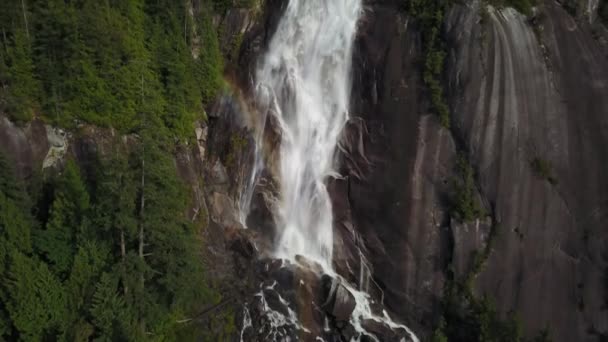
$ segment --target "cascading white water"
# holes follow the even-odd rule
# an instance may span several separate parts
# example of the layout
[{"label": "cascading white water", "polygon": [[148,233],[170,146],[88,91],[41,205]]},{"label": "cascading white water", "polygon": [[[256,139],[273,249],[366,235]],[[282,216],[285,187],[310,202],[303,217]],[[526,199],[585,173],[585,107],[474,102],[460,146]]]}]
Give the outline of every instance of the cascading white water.
[{"label": "cascading white water", "polygon": [[351,86],[350,74],[353,42],[361,9],[361,0],[291,0],[288,5],[269,46],[268,52],[256,74],[260,97],[273,98],[274,110],[282,129],[280,172],[281,192],[280,210],[277,225],[280,230],[276,253],[278,257],[292,259],[298,254],[318,262],[327,268],[331,268],[333,240],[332,221],[332,206],[325,184],[326,177],[333,172],[335,150],[338,138],[347,119]]},{"label": "cascading white water", "polygon": [[[256,128],[256,153],[252,174],[241,198],[241,221],[245,221],[255,184],[263,167],[262,149],[266,112],[275,115],[281,128],[280,165],[280,200],[278,217],[275,217],[279,233],[275,251],[278,258],[291,260],[297,264],[296,256],[300,255],[320,263],[326,273],[335,278],[341,278],[332,268],[333,238],[333,218],[332,205],[325,183],[327,177],[333,173],[336,146],[340,135],[348,118],[351,87],[350,75],[353,44],[359,18],[362,11],[361,0],[290,0],[269,46],[268,51],[256,72],[256,103],[261,114],[254,124]],[[413,341],[418,342],[416,336],[405,326],[393,322],[385,311],[380,315],[373,314],[371,298],[363,291],[370,285],[364,270],[367,265],[362,254],[361,290],[356,289],[342,278],[343,285],[354,295],[356,303],[350,322],[359,335],[374,336],[363,329],[362,322],[367,319],[380,322],[394,329],[405,329]],[[264,309],[275,329],[289,323],[302,331],[306,329],[291,310],[287,316],[272,310],[265,305]],[[265,304],[263,291],[258,294]]]}]

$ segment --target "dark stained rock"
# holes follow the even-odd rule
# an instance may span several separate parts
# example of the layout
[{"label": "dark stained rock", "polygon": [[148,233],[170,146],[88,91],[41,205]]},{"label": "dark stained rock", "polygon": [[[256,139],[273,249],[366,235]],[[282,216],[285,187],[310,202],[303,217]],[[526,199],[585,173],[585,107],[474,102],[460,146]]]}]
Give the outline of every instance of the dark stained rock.
[{"label": "dark stained rock", "polygon": [[353,340],[357,334],[356,330],[355,329],[351,324],[347,324],[346,326],[340,329],[341,337],[341,341],[343,341],[348,342]]},{"label": "dark stained rock", "polygon": [[373,341],[376,339],[380,341],[393,342],[408,341],[412,341],[410,336],[405,329],[400,328],[394,329],[383,323],[370,319],[362,321],[361,325],[367,332],[376,338],[371,340],[369,336],[363,335],[362,340],[368,340]]},{"label": "dark stained rock", "polygon": [[321,280],[323,289],[323,300],[322,305],[323,309],[337,321],[348,321],[356,305],[355,296],[344,286],[339,278],[333,278],[327,275],[324,275]]},{"label": "dark stained rock", "polygon": [[472,270],[473,264],[479,260],[474,260],[482,256],[488,244],[493,227],[491,217],[487,217],[483,219],[476,219],[474,222],[466,223],[459,222],[453,218],[450,223],[450,227],[453,238],[453,256],[452,263],[454,270],[456,276],[463,280]]},{"label": "dark stained rock", "polygon": [[335,292],[335,297],[333,305],[330,310],[328,310],[331,315],[338,321],[345,321],[349,319],[356,305],[355,299],[353,295],[347,288],[340,284],[337,288]]},{"label": "dark stained rock", "polygon": [[367,1],[365,18],[361,22],[356,43],[353,70],[353,90],[351,112],[365,124],[357,124],[357,130],[344,141],[354,146],[340,148],[353,157],[346,159],[345,166],[341,171],[348,179],[348,200],[352,217],[351,224],[363,243],[373,278],[381,290],[380,298],[407,325],[424,337],[424,332],[433,330],[430,324],[438,309],[444,281],[444,269],[449,258],[448,247],[449,232],[444,204],[455,157],[455,146],[449,131],[441,128],[436,118],[429,113],[426,91],[419,70],[423,56],[419,31],[412,19],[405,15],[399,1]]}]

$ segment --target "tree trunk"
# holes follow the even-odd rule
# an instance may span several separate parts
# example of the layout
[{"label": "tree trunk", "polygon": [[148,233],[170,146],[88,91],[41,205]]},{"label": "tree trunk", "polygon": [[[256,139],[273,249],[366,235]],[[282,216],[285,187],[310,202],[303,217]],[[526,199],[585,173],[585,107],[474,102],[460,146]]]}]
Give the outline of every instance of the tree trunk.
[{"label": "tree trunk", "polygon": [[[145,263],[144,248],[144,238],[145,226],[144,222],[145,214],[144,216],[145,210],[145,139],[142,139],[141,170],[141,185],[140,212],[140,218],[139,241],[138,253],[143,265]],[[144,270],[142,270],[140,276],[140,283],[142,295],[145,289],[144,284],[145,279],[144,274]],[[144,79],[142,74],[141,79],[141,86],[142,108],[144,105]],[[145,320],[142,318],[140,318],[140,326],[143,336],[145,336],[146,332]],[[144,125],[143,129],[145,135],[145,112],[144,115]]]},{"label": "tree trunk", "polygon": [[23,14],[25,26],[26,31],[26,35],[29,41],[30,36],[29,35],[29,33],[28,22],[27,17],[24,0],[21,0]]},{"label": "tree trunk", "polygon": [[121,256],[123,267],[123,291],[126,296],[128,293],[128,287],[126,279],[126,268],[125,270],[126,264],[126,248],[124,235],[124,231],[121,227],[120,234],[120,240]]}]

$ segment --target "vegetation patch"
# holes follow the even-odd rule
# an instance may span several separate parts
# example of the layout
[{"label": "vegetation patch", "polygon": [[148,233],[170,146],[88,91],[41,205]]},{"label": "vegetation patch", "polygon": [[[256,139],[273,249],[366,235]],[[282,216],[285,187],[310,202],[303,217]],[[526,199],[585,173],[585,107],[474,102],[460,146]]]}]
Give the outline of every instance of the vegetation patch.
[{"label": "vegetation patch", "polygon": [[457,176],[452,180],[453,190],[451,198],[451,216],[464,223],[472,221],[485,215],[485,211],[482,207],[477,194],[473,170],[463,153],[458,156],[456,168]]},{"label": "vegetation patch", "polygon": [[231,168],[236,166],[238,156],[242,155],[244,149],[246,149],[248,145],[248,141],[243,135],[238,132],[232,134],[230,140],[229,151],[225,158],[225,164],[227,168]]},{"label": "vegetation patch", "polygon": [[[122,340],[126,341],[161,340],[182,340],[185,335],[198,337],[186,340],[217,340],[196,317],[202,309],[219,302],[222,298],[208,285],[201,259],[201,240],[194,226],[184,214],[188,204],[186,188],[178,178],[172,155],[171,140],[158,120],[149,124],[140,134],[140,142],[132,154],[116,153],[107,159],[99,160],[93,168],[82,169],[70,160],[61,174],[48,180],[41,191],[28,192],[15,178],[11,164],[0,155],[0,340],[12,340],[17,336],[25,340]],[[227,316],[216,322],[221,336],[234,332],[234,325]]]},{"label": "vegetation patch", "polygon": [[[29,2],[18,0],[7,0],[0,2],[0,110],[6,112],[15,121],[26,122],[36,115],[65,128],[73,128],[83,122],[104,126],[112,126],[124,133],[140,131],[145,119],[152,117],[160,118],[170,134],[182,138],[192,134],[194,121],[204,117],[204,105],[209,103],[221,87],[223,66],[215,29],[211,24],[210,0],[203,1],[201,13],[196,19],[187,14],[186,2],[165,0],[103,1],[70,1],[56,0]],[[192,56],[192,44],[196,34],[200,37],[203,48],[198,56]],[[193,18],[197,23],[198,32],[193,32]]]},{"label": "vegetation patch", "polygon": [[494,6],[492,7],[501,8],[510,7],[527,16],[532,15],[532,9],[536,4],[536,0],[485,0],[483,6],[488,4]]},{"label": "vegetation patch", "polygon": [[259,7],[261,0],[212,0],[213,8],[217,13],[223,13],[232,8],[242,8],[251,9],[255,7]]},{"label": "vegetation patch", "polygon": [[445,62],[446,50],[445,42],[441,39],[441,29],[443,22],[444,14],[447,10],[449,2],[445,0],[415,0],[407,2],[405,6],[407,13],[416,19],[423,35],[423,46],[425,57],[423,72],[423,79],[430,93],[432,109],[439,118],[442,126],[446,128],[450,128],[450,112],[445,97],[443,86],[441,80]]},{"label": "vegetation patch", "polygon": [[547,180],[551,185],[557,185],[558,181],[554,174],[552,164],[548,161],[539,157],[535,157],[530,163],[531,167],[533,171],[539,178]]},{"label": "vegetation patch", "polygon": [[599,1],[598,12],[598,16],[603,24],[608,27],[608,0],[601,0]]},{"label": "vegetation patch", "polygon": [[448,268],[447,279],[441,305],[443,314],[431,338],[431,342],[467,342],[471,341],[480,342],[550,342],[551,338],[547,329],[540,331],[538,335],[532,339],[524,339],[522,323],[516,313],[510,312],[506,316],[498,312],[494,303],[490,298],[485,296],[478,298],[473,294],[473,281],[482,270],[493,248],[495,241],[498,237],[500,232],[499,226],[494,224],[486,245],[483,250],[475,252],[471,269],[464,277],[462,282],[456,279],[451,267]]}]

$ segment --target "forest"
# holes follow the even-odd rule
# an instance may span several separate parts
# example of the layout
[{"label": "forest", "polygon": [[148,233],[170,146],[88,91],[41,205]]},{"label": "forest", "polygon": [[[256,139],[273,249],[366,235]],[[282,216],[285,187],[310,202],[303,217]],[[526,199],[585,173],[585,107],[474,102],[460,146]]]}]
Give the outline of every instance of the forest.
[{"label": "forest", "polygon": [[186,219],[188,192],[177,176],[173,155],[175,143],[192,138],[194,121],[205,120],[205,108],[223,88],[223,63],[218,44],[218,34],[212,24],[213,10],[226,9],[226,1],[198,2],[200,15],[194,15],[189,1],[157,0],[3,0],[0,4],[0,111],[17,124],[24,125],[35,119],[73,131],[83,124],[110,127],[137,137],[137,142],[129,151],[117,149],[87,170],[70,159],[61,172],[36,176],[26,182],[16,176],[12,161],[0,154],[0,340],[47,341],[89,341],[222,340],[224,326],[228,334],[234,325],[228,316],[212,317],[221,330],[213,335],[196,318],[202,310],[219,302],[222,298],[208,284],[201,259],[201,237],[194,224]]},{"label": "forest", "polygon": [[[185,2],[165,0],[98,1],[82,0],[68,1],[62,0],[34,1],[8,0],[0,5],[0,23],[2,34],[0,57],[0,107],[16,121],[27,122],[37,115],[52,123],[67,128],[75,127],[84,122],[102,126],[111,126],[124,132],[135,132],[142,128],[148,116],[158,117],[173,134],[181,138],[186,137],[191,131],[193,121],[205,117],[203,105],[211,101],[222,86],[222,61],[215,31],[211,23],[213,3],[203,4],[202,16],[193,19]],[[193,55],[193,45],[203,46],[198,56]]]}]

